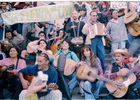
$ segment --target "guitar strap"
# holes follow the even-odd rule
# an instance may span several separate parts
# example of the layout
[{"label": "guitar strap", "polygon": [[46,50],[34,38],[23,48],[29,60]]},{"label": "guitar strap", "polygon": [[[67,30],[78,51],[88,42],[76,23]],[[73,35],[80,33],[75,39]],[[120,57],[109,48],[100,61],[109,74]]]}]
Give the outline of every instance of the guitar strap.
[{"label": "guitar strap", "polygon": [[16,68],[17,70],[19,59],[18,57],[16,64]]},{"label": "guitar strap", "polygon": [[80,87],[81,88],[82,88],[85,93],[90,94],[96,96],[107,96],[111,94],[113,94],[119,89],[117,89],[114,91],[107,94],[99,94],[101,95],[94,94],[84,89],[80,84],[77,79],[76,79],[78,83],[78,84]]}]

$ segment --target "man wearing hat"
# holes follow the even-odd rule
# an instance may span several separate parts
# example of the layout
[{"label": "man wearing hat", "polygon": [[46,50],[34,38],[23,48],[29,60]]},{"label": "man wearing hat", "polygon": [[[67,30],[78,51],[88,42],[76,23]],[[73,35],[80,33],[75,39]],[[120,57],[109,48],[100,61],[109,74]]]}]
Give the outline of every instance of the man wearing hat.
[{"label": "man wearing hat", "polygon": [[[126,57],[130,56],[129,53],[124,51],[124,50],[121,49],[117,49],[113,52],[109,54],[112,55],[114,57],[115,63],[108,65],[104,74],[105,77],[110,79],[112,80],[116,79],[118,76],[124,76],[127,74],[125,73],[120,69],[125,68],[126,68],[130,70],[132,69],[132,67],[127,65],[123,63],[123,61]],[[129,85],[129,89],[126,94],[122,97],[120,98],[125,99],[137,99],[137,97],[134,91],[135,88],[136,90],[136,86],[134,89],[133,87],[134,85],[139,84],[140,84],[140,81],[136,81],[136,83],[135,83],[130,86]],[[139,76],[140,72],[140,70],[136,69],[135,73],[137,73],[134,75]],[[110,95],[106,97],[108,98],[106,99],[114,99],[116,98],[111,95]]]},{"label": "man wearing hat", "polygon": [[87,16],[87,12],[86,8],[80,8],[79,12],[80,14],[79,18],[81,22],[82,20],[85,24],[86,23],[88,19]]}]

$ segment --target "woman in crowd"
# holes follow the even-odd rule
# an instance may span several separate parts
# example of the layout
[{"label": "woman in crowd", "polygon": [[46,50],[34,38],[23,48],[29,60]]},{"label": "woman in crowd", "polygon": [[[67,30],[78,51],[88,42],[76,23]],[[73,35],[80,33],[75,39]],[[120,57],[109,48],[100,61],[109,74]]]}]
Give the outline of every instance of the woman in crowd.
[{"label": "woman in crowd", "polygon": [[2,69],[1,68],[0,79],[0,99],[4,99],[3,92],[3,90],[5,87],[9,89],[8,90],[12,92],[13,94],[12,93],[11,99],[18,99],[18,97],[22,89],[22,86],[20,81],[18,77],[18,72],[19,70],[24,68],[26,67],[26,63],[25,60],[21,59],[20,60],[19,54],[20,56],[20,52],[19,49],[15,46],[10,46],[12,47],[8,48],[7,56],[8,57],[0,61],[0,65]]},{"label": "woman in crowd", "polygon": [[[91,70],[96,68],[99,74],[99,75],[103,76],[103,71],[101,65],[101,63],[98,57],[95,56],[92,50],[89,46],[85,46],[81,49],[82,59],[81,59],[82,61],[78,64],[82,65],[86,64]],[[99,94],[101,90],[104,85],[104,81],[100,80],[96,80],[92,82],[91,82],[87,80],[84,82],[84,89],[89,92],[92,93],[91,91],[92,87],[95,87],[94,94],[99,95]],[[91,94],[85,93],[85,100],[93,99],[97,99],[100,97],[98,96],[94,96]]]},{"label": "woman in crowd", "polygon": [[[30,49],[34,51],[32,52],[39,53],[45,53],[46,51],[51,54],[53,54],[51,50],[49,50],[50,47],[49,46],[45,39],[40,39],[39,41],[35,41],[31,42],[28,44],[29,48],[32,48]],[[36,65],[36,62],[35,63]]]}]

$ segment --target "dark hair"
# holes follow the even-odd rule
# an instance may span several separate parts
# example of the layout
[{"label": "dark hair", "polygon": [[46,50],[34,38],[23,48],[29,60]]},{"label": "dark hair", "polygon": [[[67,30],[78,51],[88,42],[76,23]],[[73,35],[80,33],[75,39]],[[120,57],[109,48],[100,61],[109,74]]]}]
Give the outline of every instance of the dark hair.
[{"label": "dark hair", "polygon": [[5,39],[6,37],[6,33],[10,33],[9,32],[12,34],[12,38],[14,36],[12,31],[10,30],[6,30],[5,33]]},{"label": "dark hair", "polygon": [[39,34],[40,35],[42,33],[44,33],[46,39],[46,35],[44,31],[40,31]]},{"label": "dark hair", "polygon": [[7,57],[10,57],[9,53],[12,48],[15,48],[17,52],[18,53],[17,58],[21,58],[20,55],[20,49],[16,46],[12,46],[8,48],[7,51]]},{"label": "dark hair", "polygon": [[81,52],[82,59],[80,60],[85,61],[86,58],[84,54],[84,49],[87,49],[85,50],[90,51],[90,59],[91,67],[96,67],[96,63],[95,60],[96,56],[94,54],[93,49],[92,51],[91,47],[87,46],[83,46],[85,47],[82,47]]},{"label": "dark hair", "polygon": [[115,11],[119,12],[115,9],[112,9],[111,14],[112,15],[114,11]]},{"label": "dark hair", "polygon": [[1,2],[1,4],[4,3],[8,4],[8,2]]},{"label": "dark hair", "polygon": [[46,46],[45,50],[49,50],[50,48],[49,44],[47,43],[45,39],[41,39],[37,44],[38,46],[42,40],[43,41],[45,42],[47,46]]},{"label": "dark hair", "polygon": [[93,12],[98,13],[95,11],[91,11],[90,13],[90,17]]},{"label": "dark hair", "polygon": [[63,39],[65,35],[65,31],[63,29],[59,29],[57,32],[57,36],[59,36],[59,32],[62,31],[63,31],[63,37],[62,37]]},{"label": "dark hair", "polygon": [[[50,62],[49,56],[45,53],[37,53],[39,57],[40,56],[41,56],[45,58],[46,62],[48,59]],[[42,56],[42,55],[43,55],[44,56]]]}]

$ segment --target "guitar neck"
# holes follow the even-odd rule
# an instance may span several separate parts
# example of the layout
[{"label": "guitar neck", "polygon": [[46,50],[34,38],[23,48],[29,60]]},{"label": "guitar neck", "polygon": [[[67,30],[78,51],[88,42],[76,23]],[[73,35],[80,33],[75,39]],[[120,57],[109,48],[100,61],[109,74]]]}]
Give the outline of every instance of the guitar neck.
[{"label": "guitar neck", "polygon": [[98,78],[109,83],[114,84],[114,81],[106,78],[102,76],[98,75],[92,73],[91,76],[94,77]]},{"label": "guitar neck", "polygon": [[48,56],[49,56],[54,59],[57,59],[55,56],[47,52],[46,52]]},{"label": "guitar neck", "polygon": [[131,11],[130,10],[129,6],[129,2],[127,2],[127,12]]},{"label": "guitar neck", "polygon": [[138,64],[130,70],[126,75],[126,77],[129,77],[139,66],[139,64]]}]

